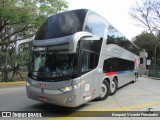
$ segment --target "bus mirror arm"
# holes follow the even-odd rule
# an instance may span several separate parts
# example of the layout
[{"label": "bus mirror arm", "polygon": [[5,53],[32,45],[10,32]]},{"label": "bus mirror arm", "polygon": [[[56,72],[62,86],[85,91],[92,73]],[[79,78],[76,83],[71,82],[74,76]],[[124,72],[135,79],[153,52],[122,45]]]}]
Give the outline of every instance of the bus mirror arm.
[{"label": "bus mirror arm", "polygon": [[75,53],[77,48],[78,41],[82,38],[85,37],[85,40],[100,40],[100,37],[96,35],[94,35],[88,32],[79,32],[75,33],[72,37],[72,38],[69,43],[69,52],[71,53]]}]

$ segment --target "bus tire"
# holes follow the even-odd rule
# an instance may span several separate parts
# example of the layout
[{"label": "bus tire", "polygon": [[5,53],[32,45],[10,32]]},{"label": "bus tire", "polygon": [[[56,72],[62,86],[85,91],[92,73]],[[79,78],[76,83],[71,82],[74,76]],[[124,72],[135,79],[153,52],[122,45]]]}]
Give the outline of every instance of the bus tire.
[{"label": "bus tire", "polygon": [[115,79],[114,77],[111,83],[110,90],[110,95],[114,95],[116,92],[118,88],[118,85],[116,77]]},{"label": "bus tire", "polygon": [[132,82],[133,83],[135,83],[137,80],[137,75],[136,73]]},{"label": "bus tire", "polygon": [[137,71],[137,75],[136,76],[138,80],[139,75]]},{"label": "bus tire", "polygon": [[105,100],[109,95],[110,91],[110,87],[108,81],[104,80],[101,86],[101,96],[96,99],[97,100]]}]

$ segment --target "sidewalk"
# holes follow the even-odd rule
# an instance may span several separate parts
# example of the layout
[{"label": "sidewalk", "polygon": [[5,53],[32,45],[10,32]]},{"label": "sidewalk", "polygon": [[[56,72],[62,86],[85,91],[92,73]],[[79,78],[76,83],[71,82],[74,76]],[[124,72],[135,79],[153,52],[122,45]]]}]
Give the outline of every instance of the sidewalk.
[{"label": "sidewalk", "polygon": [[153,77],[149,77],[146,75],[140,75],[140,77],[150,78],[151,79],[160,80],[160,78]]}]

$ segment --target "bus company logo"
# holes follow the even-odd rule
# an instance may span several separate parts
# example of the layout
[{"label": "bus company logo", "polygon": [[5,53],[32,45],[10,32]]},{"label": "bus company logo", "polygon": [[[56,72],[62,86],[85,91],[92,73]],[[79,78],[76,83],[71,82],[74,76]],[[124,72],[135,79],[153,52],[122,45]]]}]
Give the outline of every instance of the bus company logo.
[{"label": "bus company logo", "polygon": [[47,83],[39,83],[39,87],[44,88],[48,87],[47,86]]}]

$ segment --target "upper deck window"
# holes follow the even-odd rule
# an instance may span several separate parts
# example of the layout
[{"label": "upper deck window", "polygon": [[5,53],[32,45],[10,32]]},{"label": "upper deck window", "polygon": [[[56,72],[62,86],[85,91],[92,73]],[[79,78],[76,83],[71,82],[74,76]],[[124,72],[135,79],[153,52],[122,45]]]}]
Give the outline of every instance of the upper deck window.
[{"label": "upper deck window", "polygon": [[99,36],[103,38],[104,36],[104,34],[106,26],[106,21],[100,16],[93,12],[90,12],[88,15],[86,22],[86,24],[84,30],[88,32],[92,33]]},{"label": "upper deck window", "polygon": [[87,11],[88,10],[82,9],[78,10],[76,10],[60,13],[52,16],[48,18],[45,22],[39,29],[35,37],[36,40],[39,40],[50,39],[62,37],[72,35],[77,32],[80,31],[82,31],[85,18]]},{"label": "upper deck window", "polygon": [[113,26],[109,25],[108,31],[107,42],[106,44],[115,44],[133,53],[137,55],[139,54],[139,51],[137,47],[132,43],[121,33],[115,28]]}]

